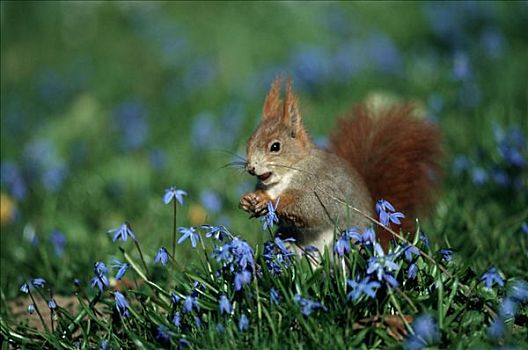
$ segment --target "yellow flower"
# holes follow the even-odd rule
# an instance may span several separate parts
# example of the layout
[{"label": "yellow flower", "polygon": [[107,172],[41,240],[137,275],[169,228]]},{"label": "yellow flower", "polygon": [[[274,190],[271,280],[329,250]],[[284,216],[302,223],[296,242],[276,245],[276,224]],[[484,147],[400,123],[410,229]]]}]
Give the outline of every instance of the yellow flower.
[{"label": "yellow flower", "polygon": [[11,222],[14,218],[16,210],[16,203],[7,195],[1,192],[0,197],[0,223],[2,226]]}]

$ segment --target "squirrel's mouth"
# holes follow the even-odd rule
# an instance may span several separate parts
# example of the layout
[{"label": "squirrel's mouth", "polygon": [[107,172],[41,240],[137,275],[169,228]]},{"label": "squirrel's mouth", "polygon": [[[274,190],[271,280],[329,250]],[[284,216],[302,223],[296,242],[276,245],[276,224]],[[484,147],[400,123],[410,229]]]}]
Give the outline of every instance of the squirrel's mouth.
[{"label": "squirrel's mouth", "polygon": [[272,174],[271,172],[267,172],[263,174],[257,176],[258,179],[263,182],[270,178]]}]

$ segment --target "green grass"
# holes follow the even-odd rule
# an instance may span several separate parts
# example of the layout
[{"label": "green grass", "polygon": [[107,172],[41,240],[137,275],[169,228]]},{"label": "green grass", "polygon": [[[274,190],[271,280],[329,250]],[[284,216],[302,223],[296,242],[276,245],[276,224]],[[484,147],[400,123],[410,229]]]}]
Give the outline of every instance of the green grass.
[{"label": "green grass", "polygon": [[[197,348],[254,346],[260,348],[290,347],[369,348],[401,347],[401,343],[388,335],[387,328],[368,325],[361,331],[352,326],[361,319],[379,314],[432,315],[442,331],[436,345],[441,348],[493,347],[501,345],[526,346],[526,304],[520,306],[516,317],[507,320],[505,336],[493,341],[486,331],[493,318],[482,306],[497,310],[516,280],[528,280],[528,237],[520,227],[528,221],[527,160],[528,103],[526,86],[528,45],[524,27],[528,17],[528,8],[522,3],[364,3],[340,4],[248,3],[123,4],[1,3],[1,100],[2,219],[1,236],[1,329],[3,340],[9,339],[30,344],[70,347],[79,340],[82,347],[97,347],[102,339],[110,339],[113,346],[155,347],[163,345],[155,339],[157,325],[169,323],[172,312],[165,294],[175,290],[186,295],[198,277],[209,285],[199,296],[203,329],[197,329],[190,315],[181,331],[172,326],[174,347],[183,336]],[[435,211],[419,221],[432,244],[431,253],[437,264],[420,259],[419,283],[408,282],[403,269],[398,275],[404,295],[382,288],[375,299],[362,298],[357,304],[346,300],[345,278],[327,264],[313,273],[304,260],[298,261],[279,278],[271,278],[263,267],[262,276],[235,294],[230,275],[211,279],[201,248],[191,249],[189,242],[177,246],[175,258],[184,271],[153,266],[158,247],[172,245],[172,208],[161,201],[165,188],[174,185],[190,193],[178,211],[178,227],[220,223],[252,244],[259,259],[268,234],[236,208],[240,195],[254,183],[242,170],[223,166],[244,153],[245,142],[258,121],[267,86],[276,72],[292,73],[308,129],[316,140],[330,132],[336,118],[358,101],[391,98],[414,101],[443,131],[446,147],[445,178]],[[56,295],[92,300],[98,293],[88,286],[95,261],[110,263],[110,256],[124,258],[107,231],[129,221],[140,242],[155,288],[144,282],[136,270],[126,275],[141,284],[126,291],[134,312],[125,322],[119,318],[110,292],[105,292],[95,308],[84,307],[85,316],[74,327],[71,318],[77,312],[63,310],[55,326],[68,335],[38,333],[25,326],[25,315],[14,317],[11,305],[20,297],[19,286],[30,278],[44,277]],[[518,146],[525,165],[513,166],[501,153],[494,133],[511,128],[524,135],[524,144]],[[500,269],[508,285],[485,291],[479,277],[492,265]],[[305,318],[293,298],[296,293],[322,302],[327,309]],[[220,290],[236,302],[233,317],[218,314],[217,302]],[[453,279],[438,270],[438,249],[450,247],[455,251],[454,261],[445,265]],[[57,228],[67,238],[63,255],[56,256],[50,237]],[[22,197],[11,180],[7,163],[15,164],[26,191]],[[354,251],[347,259],[352,271],[363,271],[366,257]],[[497,169],[505,171],[509,179],[519,179],[519,184],[502,186],[492,179]],[[144,268],[131,242],[121,245],[141,272]],[[219,209],[208,208],[202,192],[211,191],[220,201]],[[240,313],[245,312],[251,323],[246,333],[237,330]],[[279,305],[270,305],[269,290],[273,285],[284,299]],[[462,154],[471,162],[458,174],[454,161]],[[489,176],[486,182],[478,185],[472,177],[479,167]],[[66,175],[61,181],[51,175],[62,167]],[[348,53],[345,62],[333,60],[341,50]],[[160,152],[165,156],[161,165],[151,159]],[[358,65],[357,71],[345,70],[349,61]],[[225,333],[215,331],[218,321],[224,325]],[[78,289],[71,283],[75,277],[82,281]],[[125,147],[130,141],[139,140],[137,147]],[[446,10],[452,20],[442,20]]]}]

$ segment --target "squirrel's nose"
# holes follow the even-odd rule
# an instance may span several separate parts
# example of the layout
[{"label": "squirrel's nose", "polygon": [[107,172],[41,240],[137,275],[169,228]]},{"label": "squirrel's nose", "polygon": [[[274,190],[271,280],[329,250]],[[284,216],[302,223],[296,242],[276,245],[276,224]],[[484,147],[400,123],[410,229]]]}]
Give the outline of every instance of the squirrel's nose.
[{"label": "squirrel's nose", "polygon": [[250,175],[254,176],[256,175],[255,171],[255,167],[251,165],[248,164],[246,167],[246,169]]}]

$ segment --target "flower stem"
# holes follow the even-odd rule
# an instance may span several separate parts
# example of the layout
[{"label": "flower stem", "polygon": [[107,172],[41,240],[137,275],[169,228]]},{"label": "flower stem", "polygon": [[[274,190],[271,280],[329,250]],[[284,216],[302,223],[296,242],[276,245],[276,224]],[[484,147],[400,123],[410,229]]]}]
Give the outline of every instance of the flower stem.
[{"label": "flower stem", "polygon": [[173,228],[172,247],[172,256],[174,261],[175,261],[174,256],[175,258],[176,241],[176,237],[177,217],[177,203],[175,199],[173,202]]},{"label": "flower stem", "polygon": [[151,276],[150,275],[146,262],[145,262],[143,254],[138,241],[136,240],[134,240],[134,242],[136,246],[140,256],[140,258],[145,269],[147,276]]},{"label": "flower stem", "polygon": [[34,298],[30,290],[28,290],[28,293],[32,301],[35,308],[35,310],[38,315],[43,326],[47,333],[49,330],[45,322]]}]

